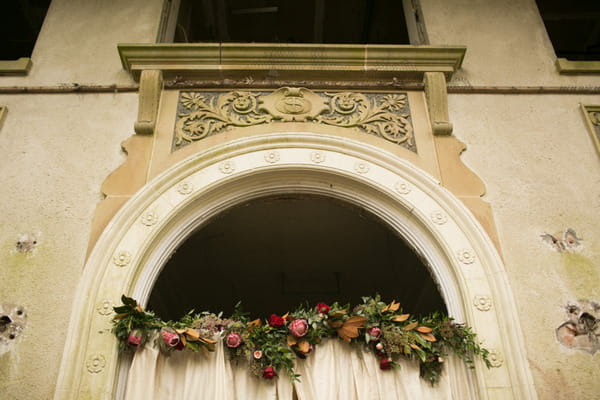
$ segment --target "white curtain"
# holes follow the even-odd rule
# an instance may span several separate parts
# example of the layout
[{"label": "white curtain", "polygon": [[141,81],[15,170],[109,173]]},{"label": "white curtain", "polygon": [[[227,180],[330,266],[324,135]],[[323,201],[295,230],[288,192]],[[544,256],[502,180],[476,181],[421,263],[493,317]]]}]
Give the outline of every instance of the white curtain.
[{"label": "white curtain", "polygon": [[222,343],[216,346],[216,351],[211,353],[184,351],[175,351],[166,356],[150,344],[137,351],[130,369],[124,400],[179,400],[204,399],[227,400],[247,399],[268,400],[363,400],[453,399],[449,381],[446,373],[434,388],[419,376],[418,362],[400,361],[401,368],[384,371],[379,368],[379,360],[371,353],[358,346],[350,346],[337,340],[323,340],[306,359],[297,361],[295,371],[301,375],[300,382],[295,382],[293,386],[283,370],[277,379],[269,381],[251,375],[245,362],[230,362]]}]

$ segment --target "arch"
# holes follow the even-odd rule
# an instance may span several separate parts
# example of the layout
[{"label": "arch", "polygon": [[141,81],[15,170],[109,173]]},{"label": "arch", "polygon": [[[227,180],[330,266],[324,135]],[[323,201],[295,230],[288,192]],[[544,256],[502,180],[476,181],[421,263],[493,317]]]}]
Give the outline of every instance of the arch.
[{"label": "arch", "polygon": [[474,375],[474,385],[480,398],[527,399],[536,397],[526,359],[516,311],[501,260],[491,241],[477,221],[460,201],[429,175],[402,159],[377,147],[346,138],[307,132],[285,132],[239,138],[189,157],[170,168],[147,184],[123,207],[106,228],[88,259],[77,291],[55,398],[60,399],[91,398],[97,399],[112,398],[118,378],[119,363],[116,341],[110,332],[112,308],[124,293],[145,302],[168,255],[198,227],[213,216],[238,203],[261,196],[293,192],[329,196],[358,205],[375,215],[394,229],[427,260],[451,315],[471,325],[492,353],[493,368],[488,370],[478,362]]}]

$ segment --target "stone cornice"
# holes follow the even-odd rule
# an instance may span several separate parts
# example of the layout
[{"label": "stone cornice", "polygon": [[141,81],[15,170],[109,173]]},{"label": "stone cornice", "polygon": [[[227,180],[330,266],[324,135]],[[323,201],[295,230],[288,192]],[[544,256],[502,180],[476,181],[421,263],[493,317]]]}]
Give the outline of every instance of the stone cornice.
[{"label": "stone cornice", "polygon": [[389,79],[421,81],[425,72],[443,72],[448,79],[461,66],[466,50],[464,46],[361,45],[293,44],[282,44],[197,43],[193,44],[119,44],[118,49],[123,67],[138,81],[142,70],[161,70],[165,79],[176,79],[192,80],[196,79],[249,78],[256,80],[270,79],[327,80],[384,80]]}]

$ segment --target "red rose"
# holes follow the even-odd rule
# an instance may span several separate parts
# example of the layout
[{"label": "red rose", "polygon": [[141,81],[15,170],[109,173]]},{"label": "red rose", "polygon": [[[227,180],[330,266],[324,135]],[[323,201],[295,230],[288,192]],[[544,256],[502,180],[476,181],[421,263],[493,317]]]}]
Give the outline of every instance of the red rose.
[{"label": "red rose", "polygon": [[182,351],[184,348],[185,347],[183,341],[180,341],[174,348],[175,350]]},{"label": "red rose", "polygon": [[293,335],[297,337],[302,337],[306,335],[309,328],[307,321],[304,319],[297,319],[290,323],[289,328],[289,329],[292,334]]},{"label": "red rose", "polygon": [[161,331],[161,335],[165,343],[170,347],[175,347],[180,343],[180,339],[178,334],[169,329],[162,329]]},{"label": "red rose", "polygon": [[143,337],[142,333],[138,330],[137,329],[130,332],[130,333],[127,340],[127,344],[133,347],[137,347],[141,344]]},{"label": "red rose", "polygon": [[233,333],[228,334],[226,338],[226,343],[228,347],[232,348],[236,348],[240,346],[243,341],[242,336],[238,333],[233,332]]},{"label": "red rose", "polygon": [[277,374],[272,366],[267,366],[263,371],[263,378],[265,379],[269,379],[269,380],[274,378],[277,377]]},{"label": "red rose", "polygon": [[316,307],[316,309],[318,313],[327,314],[330,310],[331,307],[328,305],[324,303],[318,303]]},{"label": "red rose", "polygon": [[382,358],[380,362],[380,369],[384,370],[388,370],[392,368],[393,364],[393,362],[391,358]]},{"label": "red rose", "polygon": [[273,327],[279,327],[283,326],[285,322],[284,318],[278,316],[274,314],[272,314],[269,318],[269,325]]},{"label": "red rose", "polygon": [[378,327],[371,327],[367,332],[367,334],[371,336],[371,341],[375,341],[378,340],[381,335],[382,332],[380,328]]}]

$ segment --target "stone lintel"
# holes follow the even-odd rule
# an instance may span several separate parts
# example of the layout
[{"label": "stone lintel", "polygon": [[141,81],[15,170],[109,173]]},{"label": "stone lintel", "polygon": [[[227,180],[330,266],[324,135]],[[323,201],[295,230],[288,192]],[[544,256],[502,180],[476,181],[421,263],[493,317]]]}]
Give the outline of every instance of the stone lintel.
[{"label": "stone lintel", "polygon": [[466,50],[464,46],[361,45],[302,44],[218,43],[177,44],[119,44],[118,49],[123,67],[138,81],[142,70],[161,70],[165,79],[181,79],[185,80],[206,79],[231,79],[251,77],[255,80],[267,79],[364,80],[390,80],[421,81],[425,72],[440,72],[449,78],[461,66]]}]

